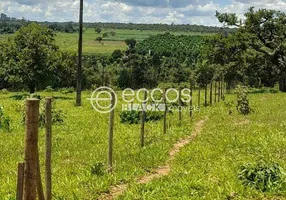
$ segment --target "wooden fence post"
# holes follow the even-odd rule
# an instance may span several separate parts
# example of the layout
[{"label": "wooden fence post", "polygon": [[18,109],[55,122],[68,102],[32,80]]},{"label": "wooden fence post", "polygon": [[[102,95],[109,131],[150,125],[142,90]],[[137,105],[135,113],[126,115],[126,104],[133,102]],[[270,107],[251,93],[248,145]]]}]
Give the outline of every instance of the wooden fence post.
[{"label": "wooden fence post", "polygon": [[22,200],[23,198],[23,192],[24,176],[24,165],[25,167],[24,163],[18,163],[18,168],[17,183],[17,187],[16,200]]},{"label": "wooden fence post", "polygon": [[210,106],[212,106],[213,102],[213,84],[211,81],[210,88]]},{"label": "wooden fence post", "polygon": [[221,82],[219,78],[218,87],[218,102],[220,102],[221,97],[220,90],[221,92],[220,88],[220,84],[221,86],[220,82]]},{"label": "wooden fence post", "polygon": [[26,129],[25,150],[25,154],[24,158],[25,162],[24,179],[24,190],[23,199],[26,200],[36,200],[37,196],[37,178],[38,164],[37,166],[38,160],[38,136],[39,114],[39,102],[41,102],[37,99],[27,99],[26,102]]},{"label": "wooden fence post", "polygon": [[199,85],[198,94],[198,108],[200,109],[201,93],[201,89]]},{"label": "wooden fence post", "polygon": [[179,101],[178,99],[179,105],[179,121],[182,121],[182,105],[183,107],[182,102],[182,89],[180,86],[179,91]]},{"label": "wooden fence post", "polygon": [[208,84],[206,84],[205,87],[205,101],[204,106],[207,107],[208,105],[207,100],[208,102],[207,95]]},{"label": "wooden fence post", "polygon": [[192,119],[193,115],[193,84],[194,86],[193,81],[191,81],[190,85],[191,83],[190,88],[190,97],[191,95],[190,104],[190,116]]},{"label": "wooden fence post", "polygon": [[43,188],[41,175],[40,164],[39,154],[39,150],[37,148],[37,189],[38,199],[41,200],[45,200],[45,198]]},{"label": "wooden fence post", "polygon": [[164,112],[163,125],[163,130],[164,134],[167,134],[167,114],[168,110],[167,105],[167,89],[164,90],[164,95],[163,99],[165,108]]},{"label": "wooden fence post", "polygon": [[145,128],[146,112],[146,108],[147,110],[146,105],[147,96],[147,92],[145,89],[144,96],[144,102],[142,104],[142,110],[141,121],[140,140],[141,147],[144,147],[145,141],[144,143],[145,137]]},{"label": "wooden fence post", "polygon": [[[113,141],[114,125],[114,113],[115,108],[110,112],[109,123],[109,138],[108,155],[108,172],[111,173],[113,172]],[[111,96],[111,107],[113,108],[115,104],[115,95],[112,91]]]},{"label": "wooden fence post", "polygon": [[45,166],[46,190],[46,200],[51,200],[52,192],[52,173],[51,168],[52,156],[52,103],[52,99],[51,97],[47,97],[46,99],[45,114],[46,132],[46,157]]}]

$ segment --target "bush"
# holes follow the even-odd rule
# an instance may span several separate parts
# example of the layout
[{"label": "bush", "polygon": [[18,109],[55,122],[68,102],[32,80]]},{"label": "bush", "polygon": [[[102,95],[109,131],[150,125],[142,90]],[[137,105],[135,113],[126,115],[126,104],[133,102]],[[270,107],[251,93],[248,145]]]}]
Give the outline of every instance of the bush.
[{"label": "bush", "polygon": [[[141,112],[133,110],[134,111],[124,111],[120,114],[121,122],[121,123],[130,124],[139,124],[139,123],[141,119]],[[154,122],[159,121],[164,117],[163,112],[155,111],[148,111],[146,114],[146,122]]]},{"label": "bush", "polygon": [[103,41],[103,38],[102,37],[98,37],[94,40],[96,41],[100,42],[99,43]]},{"label": "bush", "polygon": [[140,112],[138,111],[131,110],[133,111],[124,111],[120,113],[120,115],[121,123],[130,124],[138,124],[140,121]]},{"label": "bush", "polygon": [[6,131],[10,131],[10,118],[4,115],[4,110],[2,106],[0,106],[0,131],[1,129]]},{"label": "bush", "polygon": [[282,191],[286,189],[286,179],[285,172],[283,172],[283,170],[278,164],[274,163],[267,164],[264,162],[260,162],[257,164],[247,164],[241,167],[238,176],[245,186],[250,187],[254,189],[259,190],[263,192],[273,192]]},{"label": "bush", "polygon": [[237,98],[237,109],[239,112],[240,113],[244,115],[248,115],[249,114],[253,111],[250,107],[248,97],[248,88],[244,86],[239,86],[236,88]]},{"label": "bush", "polygon": [[164,115],[163,112],[155,111],[157,112],[151,111],[149,112],[147,112],[146,121],[147,122],[152,122],[161,121],[159,120],[163,119]]}]

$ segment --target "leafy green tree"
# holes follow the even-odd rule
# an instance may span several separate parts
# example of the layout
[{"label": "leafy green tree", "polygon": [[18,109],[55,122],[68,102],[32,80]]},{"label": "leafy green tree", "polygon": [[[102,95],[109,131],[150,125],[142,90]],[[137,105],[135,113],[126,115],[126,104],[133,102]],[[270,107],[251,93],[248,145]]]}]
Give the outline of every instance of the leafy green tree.
[{"label": "leafy green tree", "polygon": [[8,63],[6,61],[6,78],[16,80],[21,83],[25,85],[29,88],[30,93],[34,93],[36,88],[39,87],[40,88],[46,85],[50,85],[54,70],[56,66],[57,53],[58,49],[55,45],[54,40],[54,35],[53,31],[49,29],[33,23],[29,25],[20,29],[16,34],[14,40],[8,50],[8,54],[13,54],[8,56],[10,59]]},{"label": "leafy green tree", "polygon": [[96,42],[97,40],[100,44],[103,40],[103,38],[102,37],[98,37],[97,39],[96,37]]},{"label": "leafy green tree", "polygon": [[100,27],[96,27],[95,30],[96,33],[100,34],[102,31],[102,29]]},{"label": "leafy green tree", "polygon": [[131,49],[134,49],[136,47],[137,41],[134,39],[126,39],[125,42],[127,46]]},{"label": "leafy green tree", "polygon": [[114,61],[117,61],[122,58],[124,54],[123,53],[121,50],[115,50],[112,54],[112,56],[111,56]]},{"label": "leafy green tree", "polygon": [[279,85],[281,91],[286,92],[286,70],[282,63],[286,62],[285,58],[286,28],[285,17],[286,19],[286,14],[279,11],[263,9],[259,9],[258,11],[254,11],[254,7],[251,7],[245,15],[246,18],[245,21],[238,21],[238,17],[234,14],[221,13],[217,12],[216,15],[220,22],[224,23],[229,26],[235,26],[239,27],[239,31],[247,36],[248,40],[246,41],[251,48],[264,55],[274,66],[273,71],[278,75],[279,79]]}]

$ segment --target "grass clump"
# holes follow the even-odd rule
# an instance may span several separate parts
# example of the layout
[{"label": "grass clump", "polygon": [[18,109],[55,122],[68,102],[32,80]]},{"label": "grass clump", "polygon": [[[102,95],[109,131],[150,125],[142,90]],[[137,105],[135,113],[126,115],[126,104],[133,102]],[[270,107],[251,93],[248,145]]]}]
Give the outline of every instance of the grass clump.
[{"label": "grass clump", "polygon": [[241,167],[240,171],[239,172],[239,178],[243,183],[246,187],[248,187],[265,192],[276,192],[286,190],[286,178],[285,173],[281,167],[276,163],[270,163],[268,164],[264,162],[258,162],[260,163],[252,164],[247,164]]},{"label": "grass clump", "polygon": [[10,131],[10,118],[4,115],[4,110],[2,106],[0,104],[0,131],[1,129],[6,131]]}]

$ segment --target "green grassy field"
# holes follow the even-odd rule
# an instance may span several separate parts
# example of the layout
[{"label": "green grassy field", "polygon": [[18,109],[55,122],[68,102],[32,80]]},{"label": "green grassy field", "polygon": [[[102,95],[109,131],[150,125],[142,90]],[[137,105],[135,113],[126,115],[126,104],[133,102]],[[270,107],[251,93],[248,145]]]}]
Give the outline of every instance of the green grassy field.
[{"label": "green grassy field", "polygon": [[[145,185],[132,185],[125,194],[118,199],[183,199],[187,200],[192,199],[252,199],[272,199],[279,200],[286,199],[286,182],[284,182],[284,190],[276,193],[263,193],[256,190],[244,187],[238,177],[238,172],[241,166],[247,163],[257,163],[261,161],[277,163],[286,170],[286,123],[285,119],[286,111],[283,106],[286,96],[285,94],[258,94],[250,96],[250,101],[255,113],[245,117],[234,112],[232,115],[228,115],[228,110],[222,103],[204,114],[209,118],[202,132],[194,142],[186,147],[177,157],[171,165],[171,175],[159,179]],[[232,98],[228,95],[227,99]]]},{"label": "green grassy field", "polygon": [[[120,123],[119,114],[122,103],[121,99],[116,109],[114,148],[114,175],[104,173],[100,175],[93,174],[91,168],[102,163],[106,170],[108,133],[108,115],[96,113],[88,102],[91,92],[83,92],[84,106],[80,107],[74,107],[74,94],[63,94],[59,92],[40,92],[41,97],[51,96],[55,98],[55,108],[64,110],[65,116],[63,125],[53,125],[53,199],[61,200],[66,199],[82,199],[86,200],[97,199],[100,194],[108,191],[110,186],[120,183],[130,183],[128,191],[118,199],[233,199],[286,199],[285,193],[264,193],[244,187],[237,177],[238,168],[245,163],[262,160],[277,162],[286,170],[285,152],[286,140],[286,123],[285,119],[286,111],[283,107],[286,98],[286,94],[254,94],[250,96],[250,104],[256,112],[246,117],[237,114],[233,105],[233,115],[228,115],[229,110],[223,102],[217,104],[213,107],[203,108],[200,113],[196,112],[193,120],[188,117],[188,112],[184,111],[182,125],[179,127],[178,114],[174,113],[168,117],[169,130],[167,135],[162,135],[162,121],[155,123],[146,123],[146,148],[140,149],[139,139],[140,125],[128,125]],[[19,109],[24,101],[11,98],[17,93],[9,93],[7,94],[0,94],[1,104],[4,108],[4,113],[11,118],[11,132],[0,131],[0,144],[1,148],[0,155],[0,199],[7,200],[15,199],[17,163],[23,161],[24,138],[25,128],[22,122],[22,113]],[[209,118],[197,139],[189,145],[185,147],[171,164],[171,175],[150,182],[146,185],[137,185],[134,180],[144,174],[148,173],[158,166],[163,165],[168,158],[168,152],[179,139],[189,136],[192,132],[194,123],[205,116]],[[43,160],[44,150],[44,130],[41,128],[39,141],[42,170],[44,166]],[[235,100],[233,95],[227,95],[227,101]],[[193,105],[197,104],[196,97]]]},{"label": "green grassy field", "polygon": [[[146,39],[152,35],[156,35],[165,32],[159,31],[151,31],[129,30],[125,30],[103,29],[102,33],[98,34],[91,28],[84,31],[83,40],[83,54],[111,54],[115,50],[119,49],[124,51],[127,47],[124,41],[127,39],[134,38],[139,42]],[[77,52],[78,46],[78,33],[57,33],[56,38],[56,43],[60,48],[61,50],[71,52]],[[95,41],[97,37],[102,37],[103,33],[108,32],[112,32],[112,31],[116,33],[115,37],[110,35],[108,37],[104,38],[102,42]],[[210,35],[208,34],[195,33],[185,32],[174,32],[171,34],[180,35],[182,34],[187,35]],[[8,35],[0,35],[0,40],[9,37]]]}]

